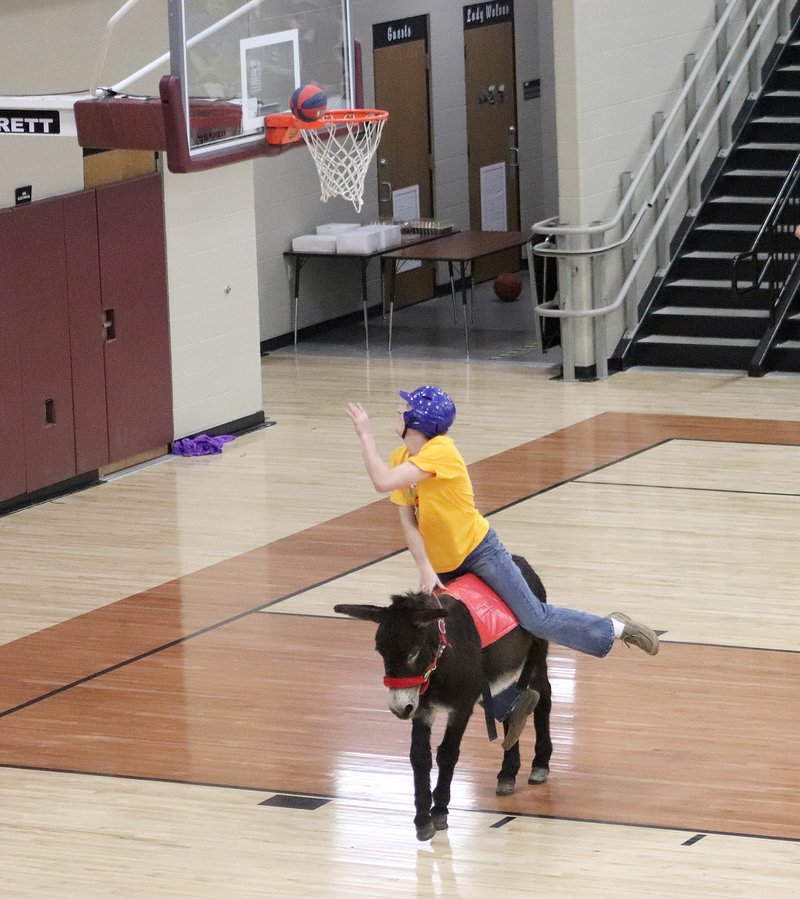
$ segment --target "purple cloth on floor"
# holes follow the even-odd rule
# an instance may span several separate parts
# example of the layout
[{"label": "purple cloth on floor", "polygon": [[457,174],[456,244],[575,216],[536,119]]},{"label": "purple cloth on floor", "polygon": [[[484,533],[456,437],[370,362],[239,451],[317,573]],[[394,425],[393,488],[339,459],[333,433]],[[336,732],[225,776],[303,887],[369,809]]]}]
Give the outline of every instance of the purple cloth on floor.
[{"label": "purple cloth on floor", "polygon": [[234,439],[233,435],[210,436],[205,434],[201,434],[193,438],[187,437],[174,441],[172,447],[172,452],[177,455],[186,456],[200,456],[221,453],[224,444]]}]

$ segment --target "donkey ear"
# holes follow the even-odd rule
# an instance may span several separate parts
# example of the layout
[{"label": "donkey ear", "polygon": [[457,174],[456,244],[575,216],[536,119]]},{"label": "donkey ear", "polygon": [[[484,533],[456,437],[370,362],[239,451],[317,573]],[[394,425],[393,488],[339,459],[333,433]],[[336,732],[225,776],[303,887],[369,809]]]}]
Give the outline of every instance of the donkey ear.
[{"label": "donkey ear", "polygon": [[381,621],[385,608],[373,605],[353,604],[338,604],[334,606],[334,613],[346,615],[355,619],[370,621],[377,623]]}]

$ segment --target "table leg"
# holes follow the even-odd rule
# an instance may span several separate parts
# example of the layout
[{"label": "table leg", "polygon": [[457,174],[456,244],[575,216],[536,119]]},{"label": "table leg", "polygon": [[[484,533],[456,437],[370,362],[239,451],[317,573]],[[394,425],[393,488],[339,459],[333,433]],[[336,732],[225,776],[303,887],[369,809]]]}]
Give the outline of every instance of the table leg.
[{"label": "table leg", "polygon": [[294,298],[293,321],[293,325],[294,347],[297,348],[298,326],[298,312],[299,302],[300,274],[304,260],[299,256],[295,256],[294,267]]},{"label": "table leg", "polygon": [[389,311],[388,346],[388,352],[391,353],[392,347],[393,323],[393,313],[395,293],[396,275],[397,264],[395,260],[386,260],[382,258],[381,262],[384,297],[384,303],[388,298]]},{"label": "table leg", "polygon": [[460,265],[460,271],[462,290],[462,309],[464,317],[466,355],[468,360],[470,353],[469,313],[467,306],[466,268],[466,260],[461,260]]},{"label": "table leg", "polygon": [[367,269],[369,258],[363,260],[359,260],[361,273],[361,289],[362,297],[363,317],[365,336],[365,347],[367,354],[369,351],[368,312],[367,274]]},{"label": "table leg", "polygon": [[470,309],[471,321],[474,325],[474,266],[473,261],[470,261]]},{"label": "table leg", "polygon": [[453,311],[454,319],[454,325],[457,324],[457,312],[454,279],[453,261],[448,260],[448,267]]}]

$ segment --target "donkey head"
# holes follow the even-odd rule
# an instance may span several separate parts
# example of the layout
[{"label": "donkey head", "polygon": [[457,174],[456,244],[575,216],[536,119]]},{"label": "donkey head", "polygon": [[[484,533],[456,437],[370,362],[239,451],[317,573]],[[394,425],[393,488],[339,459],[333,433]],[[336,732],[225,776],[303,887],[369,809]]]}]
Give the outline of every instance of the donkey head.
[{"label": "donkey head", "polygon": [[375,638],[375,648],[383,659],[385,675],[384,683],[390,690],[388,707],[399,718],[406,719],[412,716],[418,707],[420,696],[427,687],[429,675],[438,657],[440,642],[440,632],[436,622],[447,616],[447,611],[438,606],[437,601],[427,594],[409,593],[393,596],[389,607],[336,604],[333,611],[358,619],[376,622],[378,626]]}]

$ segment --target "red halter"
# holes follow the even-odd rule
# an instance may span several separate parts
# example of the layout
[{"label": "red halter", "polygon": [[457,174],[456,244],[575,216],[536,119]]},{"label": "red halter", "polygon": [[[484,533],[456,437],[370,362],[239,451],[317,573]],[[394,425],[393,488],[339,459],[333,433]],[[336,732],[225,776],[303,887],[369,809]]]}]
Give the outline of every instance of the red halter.
[{"label": "red halter", "polygon": [[[438,618],[439,640],[437,650],[433,660],[420,675],[408,677],[384,677],[384,685],[391,689],[420,686],[419,695],[423,695],[428,688],[431,675],[436,669],[439,660],[446,647],[451,647],[446,635],[445,618]],[[442,607],[437,596],[437,601]]]}]

